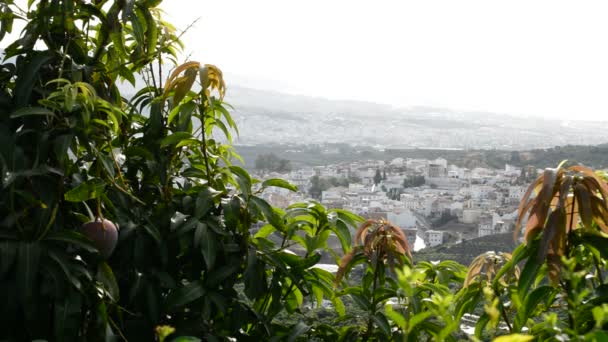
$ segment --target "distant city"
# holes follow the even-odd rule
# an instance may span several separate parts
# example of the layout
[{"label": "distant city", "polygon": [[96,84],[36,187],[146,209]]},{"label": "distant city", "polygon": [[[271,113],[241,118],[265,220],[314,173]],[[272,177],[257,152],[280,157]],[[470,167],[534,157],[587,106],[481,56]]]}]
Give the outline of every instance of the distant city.
[{"label": "distant city", "polygon": [[[247,167],[260,178],[283,178],[298,186],[298,193],[276,188],[266,190],[264,196],[273,205],[283,208],[300,201],[314,199],[331,208],[344,208],[369,219],[383,218],[401,227],[415,250],[447,244],[453,245],[476,238],[511,232],[514,228],[518,205],[527,187],[542,168],[555,166],[561,160],[576,156],[572,162],[582,162],[605,168],[605,147],[608,122],[570,121],[520,117],[493,113],[467,112],[425,107],[401,108],[366,102],[329,100],[232,86],[227,102],[234,106],[233,115],[240,129],[236,144],[237,151],[244,154]],[[291,162],[294,170],[279,172],[256,170],[252,161],[262,153],[275,153]],[[594,145],[581,151],[581,146]]]},{"label": "distant city", "polygon": [[457,243],[474,238],[509,232],[514,228],[518,205],[531,179],[536,178],[537,170],[533,168],[519,168],[506,164],[503,169],[476,168],[468,169],[449,164],[445,158],[432,159],[396,158],[388,162],[372,160],[303,168],[284,173],[268,173],[256,175],[262,179],[278,177],[283,178],[298,186],[298,193],[279,188],[272,188],[265,191],[263,195],[274,206],[285,208],[291,204],[311,198],[312,188],[319,179],[329,179],[342,185],[323,189],[317,199],[327,207],[347,209],[369,219],[383,218],[401,227],[405,232],[412,247],[416,250],[448,243]]}]

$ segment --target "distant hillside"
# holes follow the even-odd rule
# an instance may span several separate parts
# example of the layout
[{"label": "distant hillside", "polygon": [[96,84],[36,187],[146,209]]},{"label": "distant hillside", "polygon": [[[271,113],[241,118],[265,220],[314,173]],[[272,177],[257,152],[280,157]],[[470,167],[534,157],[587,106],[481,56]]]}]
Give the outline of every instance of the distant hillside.
[{"label": "distant hillside", "polygon": [[518,150],[541,148],[570,144],[579,145],[591,145],[608,142],[608,136],[604,133],[608,128],[608,122],[568,121],[520,117],[493,113],[459,111],[442,108],[422,107],[398,108],[387,105],[358,101],[345,101],[286,94],[278,92],[231,86],[228,91],[226,100],[235,107],[234,116],[241,131],[238,143],[244,145],[269,144],[310,144],[343,143],[354,145],[380,146],[390,148],[444,148]]},{"label": "distant hillside", "polygon": [[[583,149],[578,146],[608,144],[608,122],[570,121],[520,117],[509,115],[493,113],[461,111],[443,108],[421,107],[398,108],[393,106],[362,101],[336,100],[240,87],[227,81],[229,85],[226,101],[234,106],[233,115],[241,132],[235,143],[242,145],[308,145],[341,144],[412,150],[425,149],[424,153],[431,153],[429,149],[458,148],[469,151],[484,150],[532,150],[529,155],[524,155],[522,159],[530,164],[541,166],[555,164],[554,160],[571,159],[572,152],[577,152],[575,160],[591,165],[601,159],[601,166],[608,165],[595,148]],[[457,165],[500,166],[505,159],[502,152],[495,154],[472,154],[461,158],[462,153],[453,152],[454,159],[461,160]],[[118,85],[126,97],[133,93],[134,88],[127,83]],[[541,149],[567,145],[575,145],[545,154]],[[604,151],[606,147],[597,147]]]},{"label": "distant hillside", "polygon": [[434,158],[441,157],[458,166],[471,168],[478,167],[503,168],[507,163],[516,166],[533,166],[537,168],[556,167],[561,161],[566,160],[570,163],[577,164],[581,164],[595,168],[600,169],[608,167],[608,144],[602,144],[593,146],[577,145],[556,146],[550,148],[519,151],[491,150],[388,150],[385,152],[389,157],[406,156],[413,158],[426,156],[426,158]]},{"label": "distant hillside", "polygon": [[513,164],[522,165],[532,165],[537,167],[556,166],[560,161],[565,160],[574,163],[578,163],[595,168],[608,168],[608,144],[601,144],[593,146],[572,146],[574,145],[559,146],[547,149],[538,149],[522,152],[520,154],[520,161]]},{"label": "distant hillside", "polygon": [[419,261],[450,260],[454,260],[459,262],[464,265],[469,265],[475,257],[487,251],[502,252],[506,252],[510,253],[516,248],[518,244],[514,242],[512,233],[505,233],[467,240],[459,244],[449,245],[441,245],[436,247],[424,249],[413,254],[414,261]]}]

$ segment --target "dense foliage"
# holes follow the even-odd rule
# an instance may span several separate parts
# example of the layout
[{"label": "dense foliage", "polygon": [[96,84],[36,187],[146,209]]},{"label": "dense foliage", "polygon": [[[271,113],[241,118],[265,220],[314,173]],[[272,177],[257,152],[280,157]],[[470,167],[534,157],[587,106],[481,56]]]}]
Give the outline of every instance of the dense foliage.
[{"label": "dense foliage", "polygon": [[[297,189],[281,179],[255,180],[242,168],[233,164],[232,135],[239,133],[222,98],[227,90],[221,72],[216,66],[192,61],[178,64],[179,33],[161,19],[157,0],[120,1],[31,0],[25,10],[7,0],[0,5],[0,40],[16,20],[28,21],[20,38],[9,45],[0,68],[0,241],[0,340],[128,340],[132,341],[309,340],[341,341],[364,340],[454,340],[463,337],[459,327],[467,318],[475,328],[473,339],[486,339],[503,334],[502,341],[538,340],[605,340],[608,321],[608,291],[604,278],[608,249],[608,186],[603,176],[583,167],[547,169],[532,185],[521,206],[522,219],[528,216],[524,242],[511,253],[483,253],[467,268],[454,261],[412,263],[409,244],[400,229],[384,221],[366,221],[344,210],[328,210],[315,201],[295,204],[284,210],[273,208],[259,196],[268,186]],[[323,252],[333,255],[340,267],[337,276],[317,266]],[[329,321],[309,319],[312,306],[330,309]],[[125,99],[118,86],[121,82],[131,82],[137,90],[133,98]],[[341,252],[329,249],[327,241],[335,236],[341,244]],[[116,247],[110,237],[113,225],[119,228]],[[304,251],[300,256],[289,251],[296,246]]]},{"label": "dense foliage", "polygon": [[267,172],[276,172],[283,173],[291,171],[291,166],[289,160],[284,159],[280,158],[273,153],[267,154],[259,154],[255,160],[255,169],[260,171]]},{"label": "dense foliage", "polygon": [[406,177],[403,181],[403,186],[404,188],[415,187],[421,186],[425,184],[425,177],[422,175],[413,175],[415,176]]},{"label": "dense foliage", "polygon": [[[293,165],[306,165],[310,166],[335,164],[365,160],[382,160],[389,162],[395,158],[429,159],[444,158],[451,164],[461,167],[471,168],[481,167],[501,169],[507,164],[521,167],[544,168],[551,165],[555,165],[564,159],[573,164],[579,163],[591,167],[600,169],[608,167],[608,144],[602,144],[593,146],[579,145],[570,145],[541,149],[534,149],[515,152],[507,150],[486,149],[480,150],[412,149],[388,149],[381,151],[369,146],[352,146],[328,143],[320,146],[307,146],[294,143],[293,145],[278,145],[277,144],[237,146],[238,151],[253,167],[253,162],[260,153],[274,153],[290,160]],[[339,149],[340,153],[322,153],[328,149]]]},{"label": "dense foliage", "polygon": [[333,187],[348,187],[350,183],[358,183],[361,179],[357,177],[340,178],[336,177],[322,177],[315,175],[310,178],[310,187],[308,190],[309,195],[316,199],[321,199],[323,191],[327,190]]}]

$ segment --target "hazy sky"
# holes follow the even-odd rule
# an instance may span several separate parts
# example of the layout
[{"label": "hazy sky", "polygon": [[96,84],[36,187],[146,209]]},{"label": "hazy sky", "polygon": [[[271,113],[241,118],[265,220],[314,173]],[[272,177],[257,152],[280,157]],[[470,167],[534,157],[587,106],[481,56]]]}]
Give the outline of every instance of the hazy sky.
[{"label": "hazy sky", "polygon": [[357,99],[403,106],[423,105],[557,118],[608,120],[608,1],[516,1],[469,0],[425,1],[259,0],[164,0],[162,6],[167,13],[166,18],[182,30],[196,19],[201,18],[185,35],[186,55],[195,60],[218,65],[225,72],[227,84],[339,99]]},{"label": "hazy sky", "polygon": [[185,35],[186,52],[201,62],[217,64],[226,72],[228,83],[324,97],[368,100],[402,106],[427,105],[559,118],[608,120],[608,2],[604,1],[431,1],[359,1],[315,0],[297,1],[165,0],[163,4],[170,20],[182,28],[200,16],[199,23]]}]

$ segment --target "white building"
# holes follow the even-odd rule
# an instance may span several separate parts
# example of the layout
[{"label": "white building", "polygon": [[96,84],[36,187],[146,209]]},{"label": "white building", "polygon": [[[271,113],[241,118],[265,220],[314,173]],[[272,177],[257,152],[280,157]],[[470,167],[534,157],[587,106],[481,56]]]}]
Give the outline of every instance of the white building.
[{"label": "white building", "polygon": [[475,199],[486,199],[491,192],[494,191],[494,187],[486,185],[472,185],[470,188],[470,193],[472,198]]},{"label": "white building", "polygon": [[390,166],[399,167],[403,167],[405,165],[405,161],[404,158],[401,158],[400,157],[393,159],[389,164]]},{"label": "white building", "polygon": [[435,164],[440,165],[444,168],[447,168],[448,164],[447,165],[447,160],[443,158],[438,158],[430,162],[431,164]]},{"label": "white building", "polygon": [[464,223],[471,224],[476,223],[478,222],[483,211],[480,209],[472,209],[468,208],[470,209],[463,209],[463,213],[462,222]]},{"label": "white building", "polygon": [[408,228],[412,228],[416,227],[416,218],[414,214],[410,210],[406,209],[400,210],[394,210],[387,213],[387,220],[403,229]]},{"label": "white building", "polygon": [[489,215],[485,215],[481,217],[480,218],[478,226],[478,237],[486,236],[495,234],[494,230],[492,217],[488,216]]},{"label": "white building", "polygon": [[343,196],[342,195],[342,194],[345,190],[345,188],[339,187],[335,187],[322,192],[322,201],[323,203],[341,200]]},{"label": "white building", "polygon": [[443,243],[443,240],[444,232],[442,231],[427,230],[425,233],[426,237],[426,239],[428,242],[428,246],[433,247],[439,245]]},{"label": "white building", "polygon": [[442,178],[447,176],[447,170],[445,166],[438,164],[429,164],[426,171],[426,177],[429,178]]},{"label": "white building", "polygon": [[515,203],[520,202],[524,195],[526,191],[526,187],[520,186],[510,186],[508,189],[508,198],[510,203]]},{"label": "white building", "polygon": [[404,203],[404,207],[411,210],[417,210],[419,207],[419,202],[415,195],[409,194],[401,194],[400,197],[400,201]]},{"label": "white building", "polygon": [[350,183],[348,186],[348,191],[351,192],[361,192],[370,191],[370,187],[368,187],[362,184],[358,183]]}]

